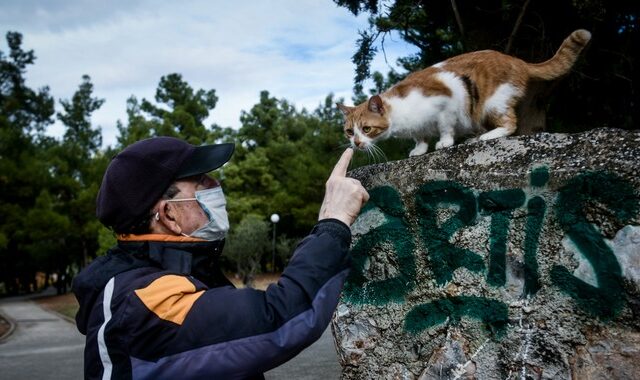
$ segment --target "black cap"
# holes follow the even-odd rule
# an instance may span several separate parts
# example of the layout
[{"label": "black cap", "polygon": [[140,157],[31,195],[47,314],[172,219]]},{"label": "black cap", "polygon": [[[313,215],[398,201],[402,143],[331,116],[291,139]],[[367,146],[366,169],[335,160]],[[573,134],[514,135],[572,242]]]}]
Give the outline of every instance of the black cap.
[{"label": "black cap", "polygon": [[178,179],[209,172],[220,167],[229,160],[234,150],[234,144],[230,143],[200,146],[196,147],[179,139],[171,137],[154,137],[137,142],[129,146],[113,158],[106,170],[97,198],[96,216],[106,226],[112,228],[117,232],[123,232],[146,215],[172,182]]}]

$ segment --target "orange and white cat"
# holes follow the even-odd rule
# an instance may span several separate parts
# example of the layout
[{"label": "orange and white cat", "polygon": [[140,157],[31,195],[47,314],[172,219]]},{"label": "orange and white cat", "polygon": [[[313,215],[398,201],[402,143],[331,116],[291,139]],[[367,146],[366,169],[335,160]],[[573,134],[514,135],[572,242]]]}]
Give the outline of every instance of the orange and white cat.
[{"label": "orange and white cat", "polygon": [[355,107],[338,106],[346,116],[344,131],[353,147],[364,150],[375,148],[375,141],[390,137],[413,138],[416,144],[409,157],[427,153],[429,139],[440,136],[435,149],[453,146],[455,138],[483,132],[477,139],[486,140],[512,135],[517,129],[516,107],[525,94],[529,82],[536,81],[549,81],[567,74],[590,39],[592,34],[585,30],[577,30],[566,38],[554,56],[547,61],[535,64],[495,51],[487,50],[468,53],[453,57],[420,71],[411,74],[388,90]]}]

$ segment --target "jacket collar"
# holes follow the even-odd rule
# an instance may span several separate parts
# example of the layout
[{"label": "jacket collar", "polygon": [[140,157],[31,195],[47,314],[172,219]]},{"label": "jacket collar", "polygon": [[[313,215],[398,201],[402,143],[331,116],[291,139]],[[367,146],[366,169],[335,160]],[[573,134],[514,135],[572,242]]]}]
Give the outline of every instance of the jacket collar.
[{"label": "jacket collar", "polygon": [[136,235],[118,235],[118,247],[126,251],[141,252],[146,252],[148,259],[158,266],[166,270],[186,275],[193,274],[194,267],[199,265],[203,258],[210,259],[219,257],[224,246],[224,240],[220,241],[207,241],[202,239],[185,236],[181,236],[158,234],[154,234]]}]

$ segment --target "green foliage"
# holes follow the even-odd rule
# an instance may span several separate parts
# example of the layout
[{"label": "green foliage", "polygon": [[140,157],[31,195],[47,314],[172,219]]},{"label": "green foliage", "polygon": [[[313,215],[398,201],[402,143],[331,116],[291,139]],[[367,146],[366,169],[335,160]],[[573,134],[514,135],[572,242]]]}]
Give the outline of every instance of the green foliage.
[{"label": "green foliage", "polygon": [[276,268],[272,268],[275,272],[275,269],[278,268],[278,262],[281,264],[280,268],[284,268],[288,263],[300,239],[289,238],[285,235],[280,235],[276,240],[276,257],[277,261],[276,264]]},{"label": "green foliage", "polygon": [[249,286],[252,284],[254,276],[258,271],[262,257],[268,252],[269,244],[269,234],[270,230],[269,223],[261,216],[254,214],[248,214],[237,225],[233,227],[226,241],[224,252],[225,256],[236,266],[236,271],[243,279],[243,283]]},{"label": "green foliage", "polygon": [[216,137],[220,137],[220,127],[209,129],[205,127],[204,121],[217,104],[218,98],[215,94],[215,90],[194,89],[184,80],[180,74],[173,73],[166,76],[161,77],[155,97],[156,105],[144,98],[140,103],[134,95],[127,100],[127,110],[128,122],[126,126],[121,123],[117,124],[120,135],[118,139],[119,148],[123,148],[139,140],[155,136],[170,136],[182,138],[192,144],[199,145],[216,141]]},{"label": "green foliage", "polygon": [[114,232],[103,226],[103,225],[99,224],[98,229],[98,249],[95,255],[100,256],[105,255],[107,251],[115,245],[117,241]]},{"label": "green foliage", "polygon": [[33,281],[32,275],[35,264],[30,258],[30,233],[27,229],[31,221],[27,210],[35,207],[37,198],[41,197],[39,206],[43,207],[47,200],[46,192],[50,176],[46,156],[42,154],[44,149],[52,145],[52,141],[44,136],[45,127],[53,122],[54,102],[46,87],[35,91],[26,86],[24,75],[28,66],[35,62],[34,52],[22,50],[22,36],[15,32],[9,32],[6,36],[9,51],[8,55],[0,49],[0,213],[1,217],[0,222],[0,260],[3,264],[0,268],[0,282],[5,282],[8,292],[17,292],[20,283],[25,288]]},{"label": "green foliage", "polygon": [[242,126],[237,133],[236,151],[230,163],[224,167],[224,179],[223,186],[228,197],[230,218],[233,224],[238,222],[250,211],[266,218],[273,213],[278,213],[282,219],[278,226],[278,231],[289,236],[301,236],[310,230],[317,220],[317,215],[324,191],[324,184],[340,153],[339,144],[342,137],[341,129],[342,115],[335,109],[333,96],[329,95],[321,105],[312,113],[297,110],[285,100],[279,100],[263,90],[259,103],[241,115]]}]

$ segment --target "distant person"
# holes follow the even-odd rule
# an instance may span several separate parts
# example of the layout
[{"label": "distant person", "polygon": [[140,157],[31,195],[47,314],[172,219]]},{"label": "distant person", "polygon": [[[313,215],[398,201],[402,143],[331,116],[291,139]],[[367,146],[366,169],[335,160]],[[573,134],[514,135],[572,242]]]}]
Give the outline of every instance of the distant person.
[{"label": "distant person", "polygon": [[79,331],[86,335],[85,360],[85,379],[262,379],[264,372],[286,362],[319,338],[328,325],[349,269],[350,227],[369,195],[357,180],[344,177],[353,152],[350,148],[345,151],[328,179],[318,222],[311,232],[297,247],[290,262],[278,282],[264,291],[247,288],[237,290],[222,273],[217,262],[229,227],[225,200],[219,181],[205,174],[220,167],[230,159],[234,149],[233,143],[196,147],[176,138],[158,137],[140,141],[126,148],[111,161],[105,173],[97,199],[97,218],[117,234],[118,244],[104,256],[96,259],[74,279],[73,290],[80,304],[76,320]]}]

